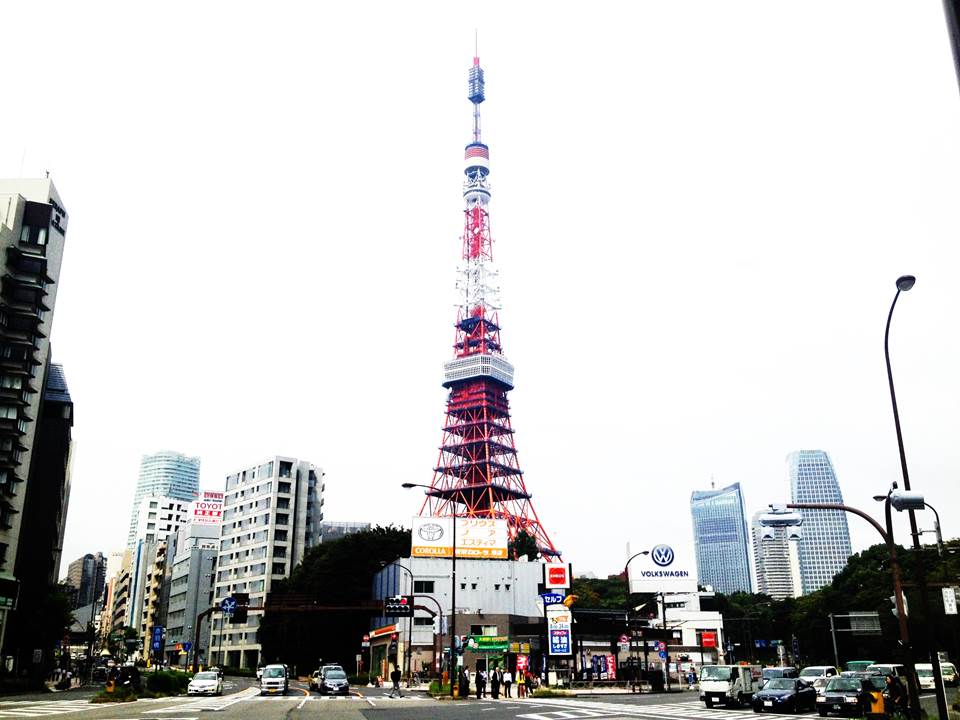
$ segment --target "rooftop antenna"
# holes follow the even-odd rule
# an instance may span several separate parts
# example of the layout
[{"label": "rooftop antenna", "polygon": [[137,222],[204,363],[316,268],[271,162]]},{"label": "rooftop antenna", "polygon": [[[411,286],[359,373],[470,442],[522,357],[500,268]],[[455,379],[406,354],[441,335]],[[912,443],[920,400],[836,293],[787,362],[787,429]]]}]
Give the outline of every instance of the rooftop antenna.
[{"label": "rooftop antenna", "polygon": [[714,478],[713,474],[711,474],[711,482],[710,480],[711,485],[711,489],[715,489],[715,485]]}]

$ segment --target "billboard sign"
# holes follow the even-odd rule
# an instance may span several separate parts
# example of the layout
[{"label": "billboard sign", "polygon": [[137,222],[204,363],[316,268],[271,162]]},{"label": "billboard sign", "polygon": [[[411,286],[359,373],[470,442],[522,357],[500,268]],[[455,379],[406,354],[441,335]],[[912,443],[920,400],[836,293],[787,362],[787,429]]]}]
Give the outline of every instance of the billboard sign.
[{"label": "billboard sign", "polygon": [[717,648],[717,636],[715,632],[702,631],[701,636],[701,646],[704,648]]},{"label": "billboard sign", "polygon": [[571,569],[569,564],[544,563],[544,586],[547,590],[558,589],[566,589],[571,587]]},{"label": "billboard sign", "polygon": [[548,639],[549,637],[548,650],[550,655],[572,655],[572,611],[564,605],[552,605],[547,607],[545,612],[547,623]]},{"label": "billboard sign", "polygon": [[[491,559],[508,559],[507,547],[508,543],[507,521],[493,518],[470,518],[458,517],[456,521],[456,555],[460,558]],[[448,558],[452,556],[453,548],[453,517],[415,517],[412,521],[412,556]]]},{"label": "billboard sign", "polygon": [[659,543],[652,546],[648,554],[635,556],[629,566],[629,585],[631,593],[684,593],[697,591],[697,575],[695,557],[692,549],[685,546],[665,543]]},{"label": "billboard sign", "polygon": [[200,495],[197,500],[193,501],[190,506],[189,518],[192,523],[206,525],[220,525],[222,520],[224,497],[224,493],[220,492],[203,491]]}]

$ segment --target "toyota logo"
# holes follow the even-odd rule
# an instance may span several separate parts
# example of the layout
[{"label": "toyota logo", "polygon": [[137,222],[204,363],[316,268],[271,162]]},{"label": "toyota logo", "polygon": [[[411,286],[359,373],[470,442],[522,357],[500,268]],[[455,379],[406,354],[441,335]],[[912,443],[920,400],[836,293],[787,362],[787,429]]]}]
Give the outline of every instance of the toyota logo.
[{"label": "toyota logo", "polygon": [[444,532],[442,526],[438,524],[430,523],[421,526],[418,531],[419,536],[424,540],[430,542],[437,541],[443,536]]},{"label": "toyota logo", "polygon": [[652,559],[655,564],[661,567],[669,566],[674,561],[674,553],[672,548],[666,545],[656,545],[651,552]]}]

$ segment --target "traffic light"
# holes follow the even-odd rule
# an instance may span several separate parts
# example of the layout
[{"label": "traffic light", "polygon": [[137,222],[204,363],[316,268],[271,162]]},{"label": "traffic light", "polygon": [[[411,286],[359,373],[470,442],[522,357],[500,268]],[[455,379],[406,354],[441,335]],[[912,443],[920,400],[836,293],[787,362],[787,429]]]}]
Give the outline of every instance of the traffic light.
[{"label": "traffic light", "polygon": [[233,597],[236,601],[237,605],[229,620],[230,624],[240,624],[244,625],[247,623],[249,600],[249,593],[234,593]]},{"label": "traffic light", "polygon": [[394,662],[398,653],[398,635],[395,633],[391,634],[388,649],[388,658],[392,658]]},{"label": "traffic light", "polygon": [[384,617],[413,617],[414,601],[413,596],[390,596],[384,599]]}]

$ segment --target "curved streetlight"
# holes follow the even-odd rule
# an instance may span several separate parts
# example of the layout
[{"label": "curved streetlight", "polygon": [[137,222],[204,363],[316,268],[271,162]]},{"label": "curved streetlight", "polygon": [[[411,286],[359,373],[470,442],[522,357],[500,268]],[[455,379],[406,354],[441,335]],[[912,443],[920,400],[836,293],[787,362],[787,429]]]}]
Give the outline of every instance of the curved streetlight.
[{"label": "curved streetlight", "polygon": [[[914,287],[917,278],[911,275],[902,275],[896,281],[897,292],[890,307],[886,324],[884,340],[884,349],[889,388],[895,424],[902,475],[904,491],[910,492],[911,488],[892,373],[889,350],[889,340],[890,328],[893,312],[900,294],[908,291]],[[929,619],[930,615],[930,607],[920,538],[914,509],[910,507],[908,511],[912,540],[912,545],[915,552],[917,576],[924,616]],[[939,720],[947,720],[948,714],[939,657],[933,646],[930,631],[931,623],[925,625],[924,639],[932,667]],[[919,706],[915,712],[919,714]],[[910,672],[916,672],[912,667]]]},{"label": "curved streetlight", "polygon": [[[630,588],[628,568],[631,561],[640,556],[645,556],[650,554],[650,550],[645,550],[636,553],[627,559],[624,568],[624,576],[626,584],[626,591],[628,603],[631,592]],[[640,677],[639,658],[634,654],[634,680],[636,691],[642,687],[640,683]],[[646,645],[644,640],[644,650],[646,659]]]},{"label": "curved streetlight", "polygon": [[[451,607],[450,630],[450,691],[451,697],[455,697],[454,689],[457,685],[457,659],[455,641],[457,637],[456,630],[456,516],[455,513],[452,519],[452,549],[451,558],[452,562],[451,577]],[[420,487],[428,491],[423,494],[436,497],[440,495],[433,487],[423,484],[406,482],[400,485],[405,489]]]}]

